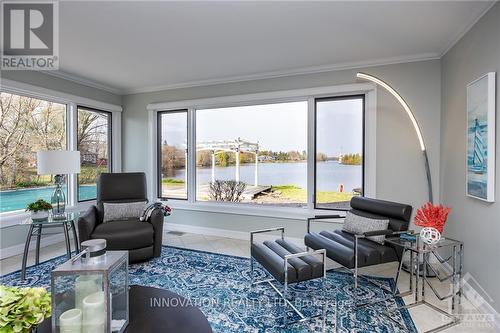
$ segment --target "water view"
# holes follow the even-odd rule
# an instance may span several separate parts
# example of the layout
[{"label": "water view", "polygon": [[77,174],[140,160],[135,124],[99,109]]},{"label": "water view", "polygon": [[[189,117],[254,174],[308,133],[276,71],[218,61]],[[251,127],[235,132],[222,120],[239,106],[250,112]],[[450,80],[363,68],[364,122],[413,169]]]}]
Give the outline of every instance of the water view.
[{"label": "water view", "polygon": [[[347,192],[351,192],[355,189],[361,188],[362,170],[362,165],[344,165],[335,161],[317,162],[317,170],[318,174],[317,183],[317,190],[322,191],[337,191],[342,184]],[[272,185],[276,186],[293,184],[304,189],[307,187],[307,166],[305,160],[304,162],[288,163],[261,163],[258,167],[258,174],[259,184],[264,185]],[[253,164],[245,164],[240,166],[240,180],[248,184],[253,184],[255,168]],[[222,167],[216,166],[215,171],[216,179],[230,180],[234,179],[235,171],[235,166]],[[206,184],[210,182],[212,174],[211,168],[207,167],[197,168],[197,184]],[[175,174],[172,178],[180,181],[184,181],[185,173],[185,169],[175,170]]]},{"label": "water view", "polygon": [[[161,147],[159,154],[162,182],[162,197],[187,199],[186,182],[196,182],[196,199],[203,201],[226,201],[295,206],[304,206],[308,203],[307,188],[307,101],[196,110],[196,161],[196,179],[188,179],[185,172],[187,163],[187,113],[183,111],[161,113],[159,127]],[[316,106],[316,183],[315,203],[326,204],[349,201],[352,196],[362,192],[363,137],[362,133],[363,113],[363,100],[357,96],[347,99],[321,99]]]}]

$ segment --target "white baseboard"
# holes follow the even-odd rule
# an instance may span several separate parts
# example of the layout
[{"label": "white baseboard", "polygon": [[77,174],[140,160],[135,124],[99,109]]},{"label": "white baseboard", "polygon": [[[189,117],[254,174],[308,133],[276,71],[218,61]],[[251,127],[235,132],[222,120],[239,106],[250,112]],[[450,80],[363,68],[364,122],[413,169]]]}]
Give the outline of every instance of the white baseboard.
[{"label": "white baseboard", "polygon": [[[0,252],[0,260],[17,255],[22,254],[24,250],[25,243],[21,243],[16,245],[1,249]],[[64,241],[64,236],[61,232],[61,234],[55,234],[50,236],[42,237],[40,245],[41,250],[44,247],[58,243]],[[30,250],[34,250],[36,245],[36,239],[37,238],[33,237],[30,246]],[[72,238],[70,235],[70,240],[73,247]]]},{"label": "white baseboard", "polygon": [[[484,296],[475,289],[468,281],[464,281],[463,286],[463,294],[466,299],[477,309],[480,314],[485,314],[492,317],[492,323],[494,327],[495,331],[500,332],[500,315],[484,297]],[[486,293],[483,289],[483,294]]]},{"label": "white baseboard", "polygon": [[[466,274],[466,275],[462,277],[462,292],[464,297],[477,309],[479,314],[484,314],[492,317],[492,324],[496,332],[500,332],[500,315],[492,306],[490,302],[494,302],[491,298],[488,302],[485,298],[490,296],[487,293],[479,284],[471,274]],[[452,266],[447,262],[443,264],[448,271],[448,273],[452,272]],[[480,293],[470,282],[470,281],[474,282],[480,289]],[[437,259],[435,259],[435,263],[438,263]],[[431,259],[431,264],[433,261]],[[469,275],[470,278],[466,276]]]},{"label": "white baseboard", "polygon": [[[164,223],[164,232],[173,231],[189,233],[229,238],[245,240],[250,241],[250,232],[238,231],[222,229],[202,227],[182,224]],[[276,235],[278,235],[278,231],[273,234],[262,234],[258,236],[261,239],[276,239]],[[303,238],[290,237],[286,236],[286,227],[285,230],[285,237],[294,243],[303,244]]]}]

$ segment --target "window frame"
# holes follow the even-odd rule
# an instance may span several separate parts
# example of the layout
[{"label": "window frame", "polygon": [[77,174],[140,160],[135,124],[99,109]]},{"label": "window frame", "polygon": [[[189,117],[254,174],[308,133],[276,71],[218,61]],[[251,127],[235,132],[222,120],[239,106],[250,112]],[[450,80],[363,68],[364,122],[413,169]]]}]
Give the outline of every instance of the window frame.
[{"label": "window frame", "polygon": [[161,167],[162,159],[162,144],[161,140],[162,128],[161,116],[164,114],[186,113],[186,141],[188,141],[189,135],[189,124],[188,109],[179,109],[177,110],[172,110],[160,111],[156,113],[157,132],[156,169],[156,174],[159,176],[155,177],[156,179],[156,188],[157,198],[161,200],[177,200],[188,201],[190,193],[190,179],[188,170],[190,169],[188,164],[189,156],[189,143],[186,149],[188,158],[185,162],[185,171],[187,176],[186,191],[186,198],[167,197],[162,196],[163,191],[162,190]]},{"label": "window frame", "polygon": [[361,197],[365,195],[365,181],[366,183],[365,174],[365,163],[366,141],[366,94],[354,94],[352,95],[347,95],[327,97],[314,98],[314,149],[313,153],[314,159],[314,171],[313,194],[313,206],[315,210],[332,211],[332,210],[339,211],[346,211],[349,209],[339,208],[333,208],[319,207],[317,201],[317,162],[316,158],[317,150],[317,142],[318,138],[317,131],[317,124],[318,102],[325,101],[332,101],[362,99],[362,181],[361,185],[362,191]]},{"label": "window frame", "polygon": [[[229,108],[236,107],[246,107],[267,105],[287,103],[303,102],[307,103],[306,118],[309,118],[309,102],[307,97],[292,97],[290,98],[275,100],[266,100],[262,101],[258,100],[255,101],[238,103],[227,105],[221,105],[206,107],[198,107],[193,110],[195,125],[192,130],[196,133],[197,124],[196,121],[196,113],[198,110],[203,111],[208,110]],[[224,203],[211,200],[197,200],[197,192],[196,165],[194,162],[194,178],[196,182],[194,185],[194,199],[191,201],[200,204],[209,203],[207,204],[222,205],[227,204],[231,206],[246,206],[250,208],[253,207],[265,207],[273,209],[284,206],[269,204],[259,204],[244,202]],[[304,210],[302,209],[308,208],[309,204],[308,200],[304,203],[300,203],[301,207],[288,207],[286,208],[299,209]],[[309,188],[307,172],[306,173],[306,199],[308,196]],[[306,154],[309,151],[308,138],[306,138]],[[193,138],[194,146],[196,148],[197,140],[195,134]],[[196,163],[196,149],[194,149],[194,160]],[[307,128],[306,128],[306,137],[310,134]],[[309,168],[309,163],[306,157],[306,164]]]},{"label": "window frame", "polygon": [[[149,196],[151,200],[162,200],[158,195],[157,144],[158,118],[157,113],[182,109],[188,110],[188,200],[169,199],[169,205],[177,209],[192,211],[212,212],[245,215],[272,217],[300,220],[311,215],[325,213],[325,209],[315,209],[314,204],[314,178],[315,156],[309,152],[315,151],[315,126],[314,122],[315,106],[315,98],[332,98],[342,96],[364,95],[364,144],[365,148],[363,190],[366,196],[375,196],[376,190],[376,105],[377,99],[376,86],[371,83],[355,83],[343,85],[289,90],[241,95],[237,95],[168,102],[151,103],[147,106],[149,123],[149,134],[150,142],[149,157],[150,165]],[[195,149],[191,149],[196,143],[196,110],[252,105],[302,101],[308,101],[307,128],[307,150],[308,154],[307,165],[307,207],[283,207],[271,205],[259,205],[240,203],[206,202],[196,200],[196,192],[194,187],[196,183],[195,160]]]},{"label": "window frame", "polygon": [[[76,150],[76,137],[77,133],[76,120],[77,105],[87,108],[91,108],[111,112],[113,116],[113,152],[112,158],[113,168],[112,172],[121,172],[121,120],[122,106],[67,93],[9,79],[2,79],[2,83],[0,87],[0,92],[19,95],[32,98],[40,99],[52,102],[66,105],[66,150]],[[94,204],[95,200],[83,202],[77,202],[76,174],[72,174],[67,176],[67,184],[68,190],[66,211],[73,212],[83,211]],[[11,211],[0,213],[0,229],[13,226],[18,224],[29,216],[29,213],[23,209],[19,210]]]},{"label": "window frame", "polygon": [[[108,126],[107,141],[108,151],[108,172],[113,172],[113,127],[113,112],[98,109],[77,104],[76,107],[76,135],[78,135],[78,125],[79,127],[78,118],[79,120],[78,113],[80,108],[92,112],[105,114],[109,117]],[[79,200],[79,183],[78,176],[76,176],[76,191],[75,196],[77,204],[78,203],[94,201],[98,198]],[[75,149],[78,150],[78,145]],[[76,142],[78,142],[78,137]]]}]

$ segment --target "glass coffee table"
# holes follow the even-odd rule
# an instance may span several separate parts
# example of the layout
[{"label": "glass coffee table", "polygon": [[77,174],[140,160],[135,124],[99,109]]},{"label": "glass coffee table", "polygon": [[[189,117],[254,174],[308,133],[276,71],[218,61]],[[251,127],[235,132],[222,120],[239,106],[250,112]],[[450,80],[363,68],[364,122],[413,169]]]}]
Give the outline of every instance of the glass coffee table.
[{"label": "glass coffee table", "polygon": [[[414,292],[414,302],[403,306],[406,308],[411,308],[416,306],[425,305],[449,318],[451,322],[448,322],[427,332],[437,332],[458,324],[460,321],[457,311],[457,305],[461,304],[462,289],[463,253],[464,248],[463,242],[449,238],[444,238],[435,244],[431,245],[425,244],[418,234],[406,234],[415,237],[414,241],[400,237],[390,238],[386,238],[386,242],[403,249],[403,255],[408,251],[410,256],[410,290]],[[428,285],[437,298],[441,301],[451,299],[451,302],[449,311],[445,311],[426,301],[426,285]],[[430,270],[440,282],[449,281],[451,292],[446,295],[441,295],[429,278],[426,270]],[[448,252],[444,259],[442,255],[443,252]],[[415,284],[413,289],[413,280],[415,276]],[[436,259],[431,262],[432,255]],[[402,269],[400,264],[398,273]],[[434,265],[438,265],[441,269],[435,267]],[[419,271],[423,268],[423,272]]]},{"label": "glass coffee table", "polygon": [[78,217],[79,213],[65,213],[64,218],[58,217],[58,219],[53,218],[51,213],[47,219],[39,220],[33,220],[32,218],[28,218],[19,224],[22,225],[28,225],[29,227],[23,254],[21,274],[21,280],[26,279],[26,266],[30,243],[32,238],[36,236],[36,246],[35,265],[39,265],[40,243],[41,237],[43,234],[43,229],[60,227],[63,231],[65,239],[67,254],[67,258],[70,259],[72,251],[71,249],[69,233],[72,230],[74,240],[74,244],[76,252],[79,253],[79,246],[77,233],[75,227],[75,221]]}]

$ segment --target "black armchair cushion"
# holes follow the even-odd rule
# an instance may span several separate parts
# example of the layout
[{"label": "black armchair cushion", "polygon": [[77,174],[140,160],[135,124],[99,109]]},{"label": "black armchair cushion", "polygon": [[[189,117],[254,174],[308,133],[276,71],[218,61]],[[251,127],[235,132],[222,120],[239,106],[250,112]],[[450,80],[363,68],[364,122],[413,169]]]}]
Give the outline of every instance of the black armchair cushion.
[{"label": "black armchair cushion", "polygon": [[99,175],[97,182],[97,201],[98,223],[102,223],[104,214],[103,202],[111,203],[144,202],[148,202],[147,194],[146,173],[138,172],[136,173],[103,173]]},{"label": "black armchair cushion", "polygon": [[[354,268],[355,263],[354,252],[354,236],[341,230],[336,230],[333,232],[327,231],[323,231],[319,233],[310,233],[305,236],[305,245],[315,250],[324,248],[327,252],[327,257],[348,268]],[[398,257],[394,248],[376,243],[367,239],[358,239],[358,267],[362,267],[366,266],[375,265],[386,262],[397,261]]]},{"label": "black armchair cushion", "polygon": [[115,202],[116,199],[123,202],[128,201],[147,201],[147,187],[145,174],[141,172],[135,173],[104,173],[100,174],[97,183],[97,201]]},{"label": "black armchair cushion", "polygon": [[132,250],[152,246],[154,242],[154,232],[153,225],[150,223],[140,221],[136,219],[129,220],[113,221],[97,225],[91,235],[92,239],[107,239],[107,250]]},{"label": "black armchair cushion", "polygon": [[363,197],[353,197],[351,200],[351,212],[357,215],[374,219],[389,219],[389,229],[396,231],[403,231],[407,230],[410,222],[412,211],[412,206],[404,204],[376,199],[374,199]]}]

